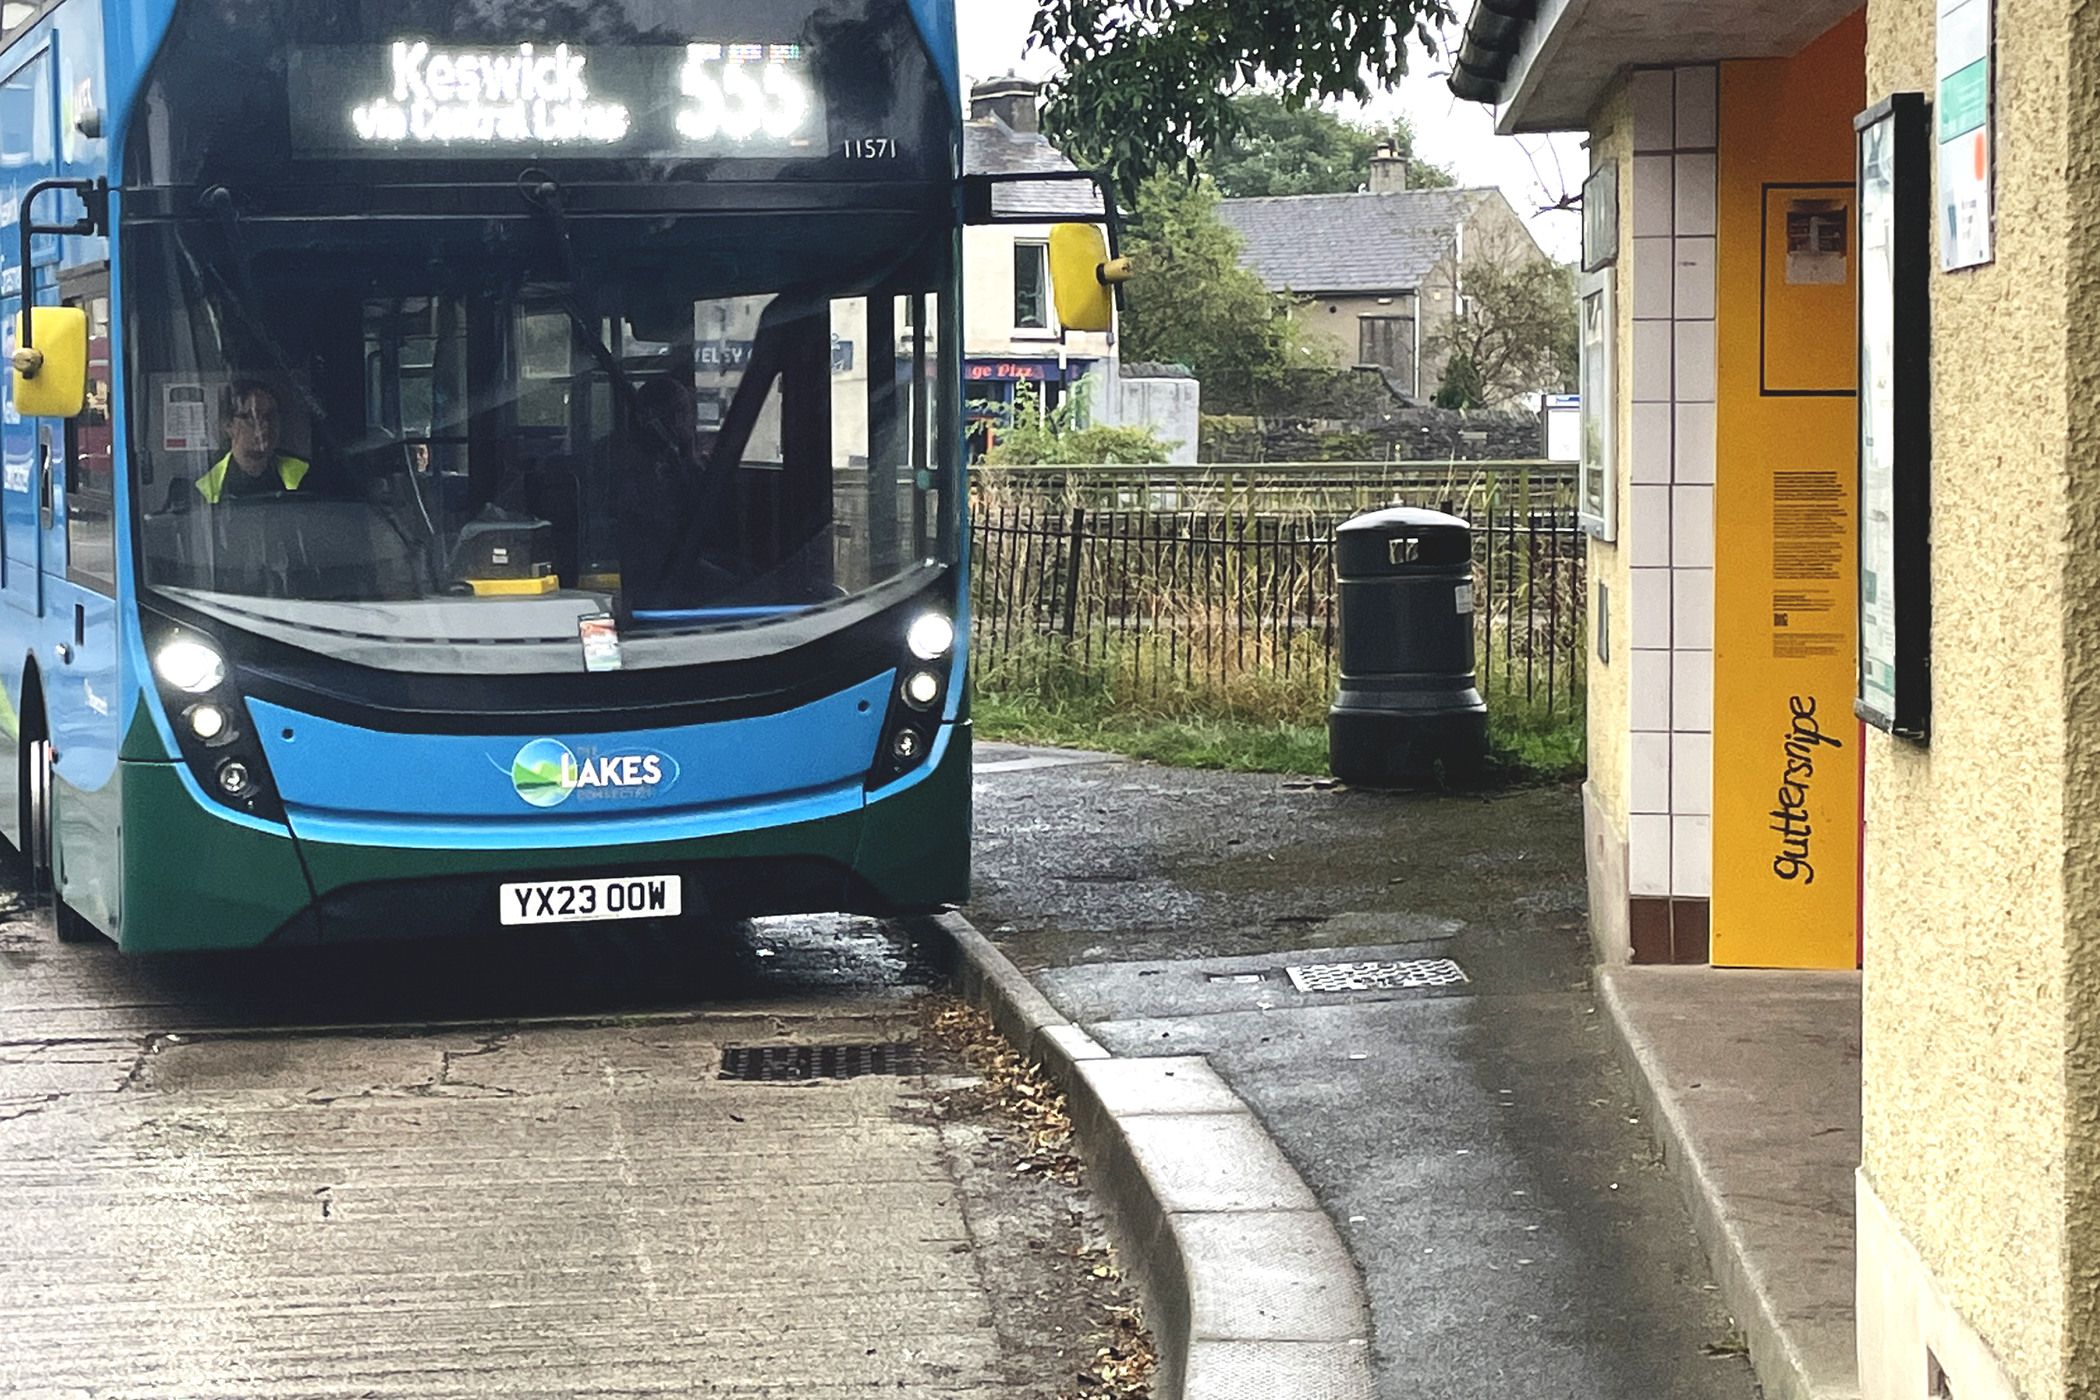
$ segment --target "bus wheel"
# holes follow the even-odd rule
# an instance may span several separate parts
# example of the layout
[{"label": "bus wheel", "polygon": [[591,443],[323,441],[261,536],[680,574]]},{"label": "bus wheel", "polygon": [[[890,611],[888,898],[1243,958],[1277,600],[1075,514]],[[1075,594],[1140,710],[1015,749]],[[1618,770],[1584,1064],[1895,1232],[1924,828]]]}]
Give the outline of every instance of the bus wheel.
[{"label": "bus wheel", "polygon": [[65,944],[100,941],[100,932],[67,905],[59,894],[55,877],[55,843],[53,791],[54,780],[52,752],[48,738],[38,737],[21,746],[25,770],[22,786],[25,807],[23,829],[33,894],[50,897],[57,939]]}]

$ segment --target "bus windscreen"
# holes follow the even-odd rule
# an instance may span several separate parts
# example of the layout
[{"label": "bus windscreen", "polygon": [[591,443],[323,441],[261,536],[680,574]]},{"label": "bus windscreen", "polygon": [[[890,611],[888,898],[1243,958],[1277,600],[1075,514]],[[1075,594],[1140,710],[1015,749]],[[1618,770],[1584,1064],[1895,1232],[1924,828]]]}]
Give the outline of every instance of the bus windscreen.
[{"label": "bus windscreen", "polygon": [[336,637],[485,642],[560,634],[531,620],[605,610],[627,626],[745,628],[870,592],[953,557],[959,446],[941,438],[956,249],[952,202],[956,115],[908,0],[538,0],[530,9],[439,0],[294,0],[263,6],[180,0],[126,145],[125,297],[138,572],[146,587],[205,601],[271,599],[270,615],[326,650]]},{"label": "bus windscreen", "polygon": [[853,597],[953,555],[952,530],[943,524],[954,449],[937,431],[953,234],[910,217],[771,216],[760,248],[745,218],[562,217],[551,212],[502,220],[254,221],[234,244],[207,218],[132,231],[132,438],[143,583],[206,601],[269,599],[280,622],[314,618],[313,646],[345,631],[426,640],[546,635],[518,618],[604,611],[662,625],[712,618],[739,624]]}]

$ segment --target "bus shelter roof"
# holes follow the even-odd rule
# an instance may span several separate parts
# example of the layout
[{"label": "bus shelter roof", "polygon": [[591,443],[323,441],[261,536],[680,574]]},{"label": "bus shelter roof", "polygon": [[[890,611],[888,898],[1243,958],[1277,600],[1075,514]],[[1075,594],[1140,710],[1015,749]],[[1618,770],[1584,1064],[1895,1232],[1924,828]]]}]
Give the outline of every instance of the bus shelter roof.
[{"label": "bus shelter roof", "polygon": [[1618,73],[1631,67],[1671,66],[1794,54],[1859,7],[1859,0],[1473,0],[1450,85],[1456,96],[1497,106],[1497,129],[1502,135],[1588,129],[1592,111]]}]

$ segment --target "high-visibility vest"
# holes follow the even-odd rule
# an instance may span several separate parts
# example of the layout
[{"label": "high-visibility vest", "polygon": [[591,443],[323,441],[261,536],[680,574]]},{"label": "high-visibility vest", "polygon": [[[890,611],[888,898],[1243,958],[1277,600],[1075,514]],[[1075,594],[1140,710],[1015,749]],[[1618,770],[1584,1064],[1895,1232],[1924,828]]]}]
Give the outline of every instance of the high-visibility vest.
[{"label": "high-visibility vest", "polygon": [[[229,452],[194,484],[209,504],[218,504],[224,491],[227,476],[231,466],[231,456]],[[278,475],[284,489],[288,491],[297,490],[311,468],[308,461],[287,455],[278,458],[276,464]]]}]

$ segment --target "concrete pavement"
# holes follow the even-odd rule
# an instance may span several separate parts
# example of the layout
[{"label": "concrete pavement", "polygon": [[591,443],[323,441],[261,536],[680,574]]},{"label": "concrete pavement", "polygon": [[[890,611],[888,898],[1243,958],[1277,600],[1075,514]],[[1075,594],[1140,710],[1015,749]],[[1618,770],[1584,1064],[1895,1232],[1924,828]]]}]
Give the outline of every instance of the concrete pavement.
[{"label": "concrete pavement", "polygon": [[1724,1297],[1745,1335],[1753,1363],[1770,1400],[1851,1400],[1859,1394],[1854,1339],[1854,1172],[1860,1158],[1860,976],[1850,973],[1623,966],[1598,969],[1599,997],[1713,1265]]},{"label": "concrete pavement", "polygon": [[[783,1394],[857,1400],[903,1392],[992,1398],[1010,1394],[957,1192],[934,1133],[899,1113],[899,1081],[872,1077],[805,1088],[722,1082],[694,1071],[718,1060],[722,1043],[775,1034],[749,1017],[629,1028],[543,1027],[521,1032],[403,1037],[210,1040],[163,1045],[123,1087],[73,1091],[62,1107],[10,1125],[0,1169],[7,1325],[0,1329],[0,1393],[25,1396],[200,1397]],[[860,1248],[867,1240],[910,1241],[910,1249]],[[815,1021],[820,1036],[859,1030]]]},{"label": "concrete pavement", "polygon": [[[1095,1188],[1114,1216],[1128,1267],[1144,1289],[1162,1360],[1161,1396],[1208,1400],[1370,1396],[1363,1280],[1330,1222],[1240,1097],[1199,1056],[1117,1059],[1064,1017],[988,940],[957,914],[940,921],[960,949],[963,989],[1067,1091]],[[1858,1395],[1853,1336],[1852,1178],[1859,1151],[1858,975],[1676,968],[1600,967],[1597,992],[1613,1033],[1769,1400],[1850,1400]]]},{"label": "concrete pavement", "polygon": [[0,892],[0,1395],[28,1400],[263,1400],[267,1397],[697,1396],[1055,1400],[1096,1357],[1122,1286],[1099,1272],[1101,1229],[1085,1196],[1042,1175],[1015,1172],[1014,1123],[982,1100],[982,1079],[924,1036],[925,991],[942,977],[946,949],[870,920],[796,918],[696,939],[692,928],[651,926],[251,954],[123,958],[110,945],[58,945],[46,919]]},{"label": "concrete pavement", "polygon": [[[1075,983],[1053,968],[1022,976],[1001,950],[957,916],[945,921],[963,954],[965,990],[989,1007],[1010,1038],[1034,1052],[1071,1096],[1095,1186],[1114,1214],[1127,1260],[1146,1291],[1163,1361],[1162,1397],[1360,1397],[1373,1394],[1363,1268],[1336,1229],[1335,1202],[1315,1198],[1229,1081],[1202,1056],[1113,1055],[1054,1007],[1043,986],[1070,1002]],[[1852,1170],[1859,1157],[1857,975],[1618,967],[1593,969],[1596,1009],[1710,1260],[1716,1288],[1739,1332],[1709,1350],[1746,1347],[1765,1394],[1778,1400],[1842,1400],[1858,1394],[1852,1348]],[[1611,1394],[1609,1376],[1593,1376],[1565,1393]],[[1533,1387],[1480,1392],[1544,1394]]]},{"label": "concrete pavement", "polygon": [[1200,1057],[1116,1058],[1056,1010],[993,944],[958,914],[938,921],[957,946],[959,991],[986,1010],[1008,1040],[1038,1062],[1066,1094],[1093,1191],[1110,1213],[1126,1271],[1141,1287],[1160,1362],[1156,1388],[1163,1400],[1292,1397],[1296,1400],[1370,1400],[1369,1317],[1361,1277],[1320,1205],[1249,1108]]}]

